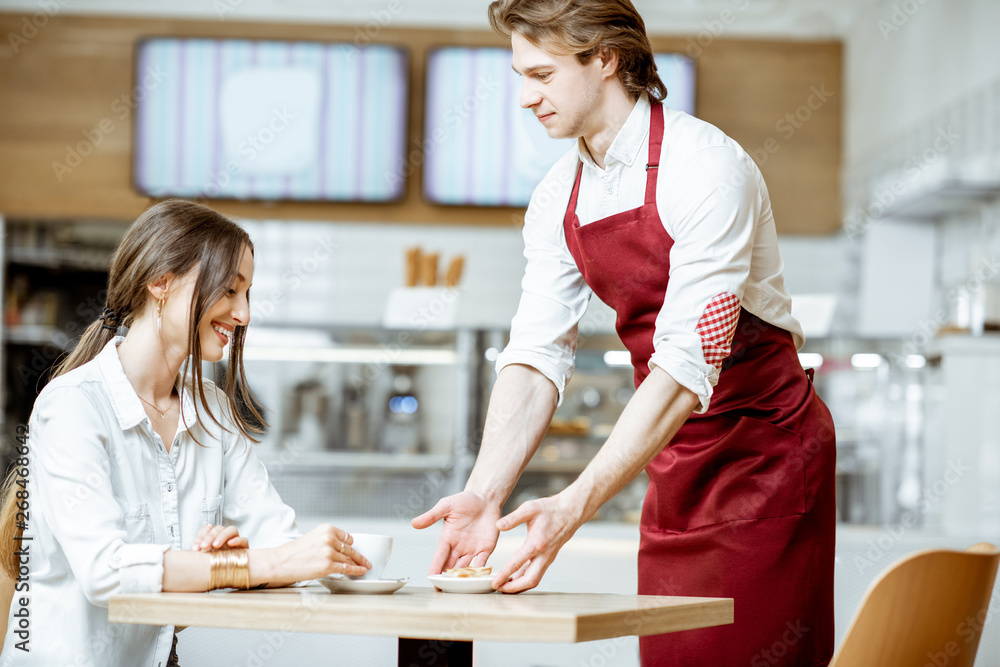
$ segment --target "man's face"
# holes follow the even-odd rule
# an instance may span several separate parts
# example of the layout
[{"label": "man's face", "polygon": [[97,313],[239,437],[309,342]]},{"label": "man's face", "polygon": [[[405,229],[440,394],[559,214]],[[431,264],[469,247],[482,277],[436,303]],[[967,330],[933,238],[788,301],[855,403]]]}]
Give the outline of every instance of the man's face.
[{"label": "man's face", "polygon": [[523,78],[520,106],[532,111],[545,128],[551,138],[574,138],[588,135],[589,126],[597,123],[594,112],[599,106],[602,89],[602,58],[594,57],[586,64],[581,64],[576,56],[556,54],[534,44],[515,31],[512,35],[513,60],[511,65]]}]

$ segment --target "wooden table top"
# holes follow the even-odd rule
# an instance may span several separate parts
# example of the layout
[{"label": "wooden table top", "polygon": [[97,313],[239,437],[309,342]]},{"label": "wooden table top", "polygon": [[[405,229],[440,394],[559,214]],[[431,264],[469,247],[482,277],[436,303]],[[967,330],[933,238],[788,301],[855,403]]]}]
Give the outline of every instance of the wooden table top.
[{"label": "wooden table top", "polygon": [[315,582],[310,586],[250,591],[217,591],[209,593],[163,593],[118,595],[111,598],[109,610],[110,622],[384,636],[462,641],[533,642],[573,643],[633,635],[643,636],[733,623],[733,599],[546,592],[527,592],[516,595],[494,594],[464,595],[439,592],[431,588],[407,586],[391,595],[332,594]]}]

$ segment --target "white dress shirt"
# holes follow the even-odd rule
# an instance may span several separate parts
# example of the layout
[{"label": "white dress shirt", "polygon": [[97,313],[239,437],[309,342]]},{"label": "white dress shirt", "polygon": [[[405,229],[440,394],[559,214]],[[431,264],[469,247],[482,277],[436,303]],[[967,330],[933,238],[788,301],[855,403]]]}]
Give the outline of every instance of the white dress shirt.
[{"label": "white dress shirt", "polygon": [[[738,144],[713,125],[664,106],[664,134],[655,199],[663,226],[674,242],[670,252],[669,282],[662,307],[656,319],[650,368],[658,366],[701,399],[698,414],[707,411],[723,357],[728,353],[728,341],[707,341],[701,334],[710,304],[738,304],[760,318],[791,333],[797,348],[804,342],[801,328],[790,312],[790,297],[784,288],[777,236],[766,186],[755,163]],[[568,249],[562,225],[579,163],[584,162],[576,212],[581,226],[642,205],[646,185],[650,113],[649,99],[642,95],[606,153],[604,170],[594,163],[582,139],[556,163],[533,193],[526,215],[523,235],[527,262],[520,303],[511,326],[510,343],[497,359],[497,371],[510,364],[527,364],[545,375],[558,388],[560,404],[565,387],[573,372],[578,326],[592,294]]]},{"label": "white dress shirt", "polygon": [[[226,433],[201,411],[203,427],[196,422],[194,398],[188,386],[181,393],[182,412],[176,436],[168,454],[122,369],[116,347],[124,338],[116,337],[94,360],[50,382],[37,398],[28,426],[28,483],[30,514],[24,544],[29,545],[30,653],[16,649],[15,622],[9,622],[1,665],[165,667],[171,648],[174,627],[108,623],[109,597],[121,593],[161,591],[164,553],[167,549],[190,549],[197,531],[205,524],[235,525],[253,548],[279,546],[299,536],[292,509],[281,502],[252,446],[233,426],[222,392],[206,379],[205,389],[213,414],[233,432]],[[16,593],[10,610],[16,610],[22,593]]]}]

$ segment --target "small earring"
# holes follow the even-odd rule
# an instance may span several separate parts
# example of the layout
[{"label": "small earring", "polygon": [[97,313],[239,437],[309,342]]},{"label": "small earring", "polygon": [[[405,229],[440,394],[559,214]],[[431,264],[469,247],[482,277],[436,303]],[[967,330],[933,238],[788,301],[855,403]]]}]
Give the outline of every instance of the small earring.
[{"label": "small earring", "polygon": [[161,299],[158,303],[157,310],[157,314],[156,325],[158,333],[161,332],[162,322],[162,314],[163,300]]}]

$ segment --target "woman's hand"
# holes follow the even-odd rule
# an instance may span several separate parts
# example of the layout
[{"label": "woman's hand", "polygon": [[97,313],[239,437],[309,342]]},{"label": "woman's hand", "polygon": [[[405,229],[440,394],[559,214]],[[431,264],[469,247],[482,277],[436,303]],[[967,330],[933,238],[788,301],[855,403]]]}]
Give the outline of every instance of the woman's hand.
[{"label": "woman's hand", "polygon": [[196,551],[204,551],[208,552],[222,549],[241,548],[248,548],[249,544],[247,539],[238,535],[238,529],[234,526],[222,526],[204,525],[198,532],[193,542],[192,549]]},{"label": "woman's hand", "polygon": [[288,583],[313,579],[333,574],[341,574],[351,576],[364,575],[371,567],[371,563],[352,548],[353,538],[345,531],[328,524],[324,524],[315,528],[302,537],[274,549],[273,570],[277,581]]}]

